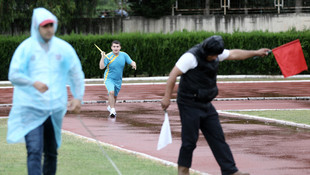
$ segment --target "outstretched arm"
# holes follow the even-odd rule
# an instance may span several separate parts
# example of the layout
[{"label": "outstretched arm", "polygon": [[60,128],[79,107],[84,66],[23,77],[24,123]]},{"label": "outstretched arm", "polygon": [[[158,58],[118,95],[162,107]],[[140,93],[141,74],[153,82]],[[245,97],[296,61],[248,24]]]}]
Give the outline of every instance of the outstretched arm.
[{"label": "outstretched arm", "polygon": [[254,50],[248,50],[234,49],[230,50],[229,55],[229,57],[225,60],[244,60],[252,57],[257,56],[263,57],[268,55],[268,53],[270,50],[271,49],[263,48],[262,49]]},{"label": "outstretched arm", "polygon": [[170,103],[170,101],[172,93],[173,90],[176,82],[176,78],[181,75],[183,74],[180,70],[180,69],[175,66],[174,67],[170,73],[167,82],[164,96],[161,102],[162,109],[165,110],[169,107]]}]

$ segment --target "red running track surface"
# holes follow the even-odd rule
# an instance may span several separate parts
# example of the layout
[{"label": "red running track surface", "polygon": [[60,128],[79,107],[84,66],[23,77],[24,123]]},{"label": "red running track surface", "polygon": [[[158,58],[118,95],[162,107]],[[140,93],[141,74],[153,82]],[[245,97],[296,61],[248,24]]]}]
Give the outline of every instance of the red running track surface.
[{"label": "red running track surface", "polygon": [[[309,130],[250,120],[246,120],[222,116],[221,119],[222,126],[225,133],[226,139],[231,148],[238,168],[243,171],[249,172],[253,175],[277,175],[310,174],[310,134]],[[154,102],[150,103],[116,103],[117,117],[115,123],[107,119],[108,114],[105,103],[85,104],[82,108],[81,118],[86,125],[96,136],[99,141],[112,144],[126,149],[150,155],[158,158],[176,163],[180,144],[180,123],[178,110],[175,102],[172,103],[168,110],[171,128],[173,136],[173,143],[159,151],[156,150],[160,129],[164,116],[159,102]],[[219,83],[219,93],[218,98],[264,97],[309,97],[310,93],[308,92],[309,82],[291,82],[285,83]],[[309,108],[310,104],[309,100],[240,100],[238,101],[214,101],[213,104],[219,110],[254,109],[301,109]],[[132,100],[161,99],[164,92],[165,85],[123,85],[119,95],[118,100]],[[201,134],[194,155],[192,168],[196,170],[214,175],[220,174],[220,169],[216,162],[208,145]],[[63,129],[88,137],[92,137],[82,125],[76,115],[71,114],[67,114],[64,120]],[[84,101],[103,101],[107,100],[106,90],[104,86],[87,86]],[[1,98],[0,104],[7,104],[11,103],[12,93],[12,89],[0,89]],[[9,107],[0,107],[0,116],[8,115]],[[176,96],[176,86],[173,97]]]}]

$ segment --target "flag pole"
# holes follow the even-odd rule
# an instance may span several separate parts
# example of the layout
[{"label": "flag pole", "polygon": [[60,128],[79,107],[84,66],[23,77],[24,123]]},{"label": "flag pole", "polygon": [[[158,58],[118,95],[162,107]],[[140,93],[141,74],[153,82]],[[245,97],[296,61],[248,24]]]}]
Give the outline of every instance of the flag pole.
[{"label": "flag pole", "polygon": [[94,44],[97,49],[102,53],[104,53],[105,57],[109,60],[110,60],[107,56],[104,51],[103,51],[95,44]]}]

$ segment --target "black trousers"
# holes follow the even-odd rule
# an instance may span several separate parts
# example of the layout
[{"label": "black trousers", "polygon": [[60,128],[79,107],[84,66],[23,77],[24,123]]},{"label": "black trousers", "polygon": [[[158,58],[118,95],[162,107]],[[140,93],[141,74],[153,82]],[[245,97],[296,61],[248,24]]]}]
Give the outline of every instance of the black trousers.
[{"label": "black trousers", "polygon": [[201,130],[212,151],[213,154],[221,169],[222,175],[227,175],[235,173],[238,169],[236,167],[229,145],[226,143],[223,131],[220,123],[218,114],[213,105],[210,103],[195,107],[183,104],[178,103],[182,127],[182,144],[180,149],[178,161],[178,165],[190,168],[192,163],[192,158],[193,152],[196,147],[196,144],[199,137],[199,129]]}]

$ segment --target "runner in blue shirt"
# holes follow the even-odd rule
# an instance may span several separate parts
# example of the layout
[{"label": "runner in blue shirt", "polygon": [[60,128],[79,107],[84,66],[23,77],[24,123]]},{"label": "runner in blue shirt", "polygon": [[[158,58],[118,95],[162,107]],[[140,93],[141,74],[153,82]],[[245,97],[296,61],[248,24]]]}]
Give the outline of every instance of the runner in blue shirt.
[{"label": "runner in blue shirt", "polygon": [[116,102],[117,96],[121,88],[122,81],[123,71],[125,64],[125,63],[129,64],[133,67],[132,68],[136,70],[136,63],[131,59],[127,53],[120,51],[121,49],[121,43],[116,40],[112,42],[112,47],[111,45],[112,52],[108,53],[107,55],[103,52],[101,52],[101,56],[102,56],[99,64],[99,68],[102,69],[106,68],[104,75],[104,83],[107,89],[108,93],[108,106],[107,108],[110,113],[110,118],[115,118],[116,116],[115,104]]}]

